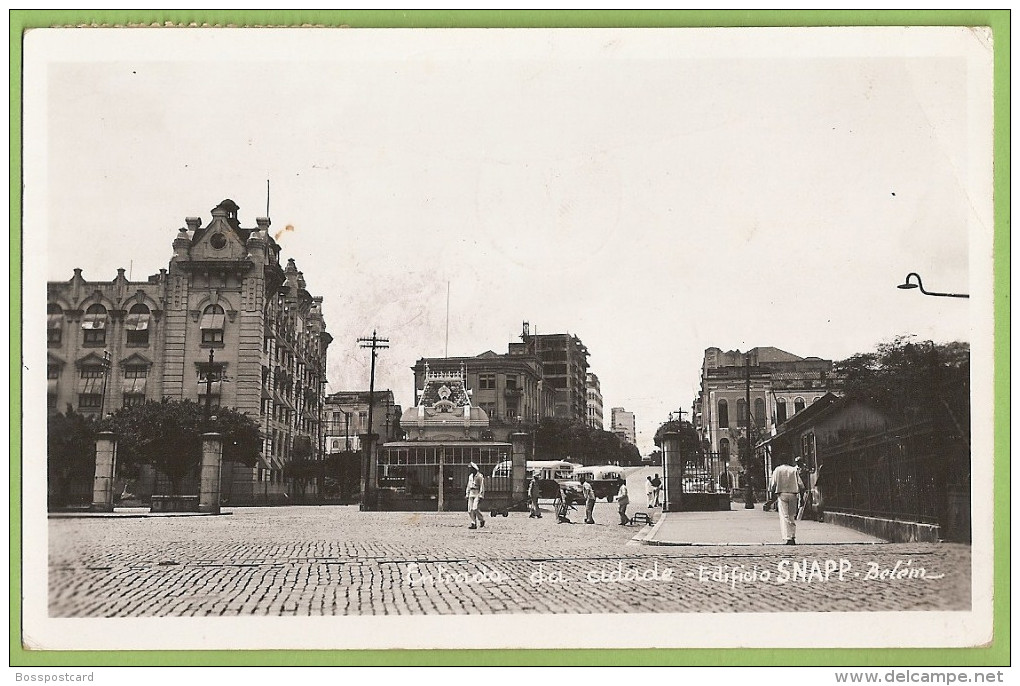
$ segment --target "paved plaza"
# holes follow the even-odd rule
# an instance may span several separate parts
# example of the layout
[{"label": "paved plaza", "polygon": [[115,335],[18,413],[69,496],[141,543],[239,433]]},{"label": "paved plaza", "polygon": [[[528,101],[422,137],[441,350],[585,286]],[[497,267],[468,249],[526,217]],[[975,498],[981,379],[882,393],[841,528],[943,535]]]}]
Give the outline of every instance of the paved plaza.
[{"label": "paved plaza", "polygon": [[50,518],[49,612],[53,617],[304,616],[540,613],[953,610],[970,608],[970,548],[962,545],[874,543],[856,532],[830,531],[815,544],[807,534],[803,545],[720,545],[728,541],[674,541],[696,545],[662,545],[664,530],[715,532],[727,538],[748,527],[777,527],[774,513],[759,510],[716,513],[671,513],[655,533],[659,545],[645,543],[654,527],[619,526],[615,503],[599,502],[595,509],[596,525],[583,525],[583,512],[573,513],[573,525],[557,524],[548,502],[542,519],[530,519],[525,511],[488,519],[484,529],[469,531],[466,513],[364,513],[355,506],[231,508],[222,516]]}]

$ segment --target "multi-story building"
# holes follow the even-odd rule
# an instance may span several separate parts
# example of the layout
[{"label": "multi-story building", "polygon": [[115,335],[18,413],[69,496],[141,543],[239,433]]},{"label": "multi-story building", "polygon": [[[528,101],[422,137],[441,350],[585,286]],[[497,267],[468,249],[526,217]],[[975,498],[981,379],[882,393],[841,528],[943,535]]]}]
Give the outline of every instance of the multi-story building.
[{"label": "multi-story building", "polygon": [[270,219],[257,217],[255,228],[241,228],[236,204],[228,198],[212,209],[212,220],[203,227],[200,217],[188,217],[173,242],[173,255],[167,268],[141,282],[128,281],[122,268],[113,281],[86,281],[78,268],[69,282],[48,282],[48,404],[51,411],[63,411],[66,406],[83,413],[101,415],[148,400],[177,399],[235,408],[257,419],[264,439],[261,457],[254,467],[229,462],[224,464],[222,494],[233,504],[284,496],[283,468],[290,458],[295,439],[305,437],[318,452],[322,386],[325,378],[327,348],[331,341],[322,314],[322,298],[311,296],[293,258],[281,266],[281,248],[269,233]]},{"label": "multi-story building", "polygon": [[[775,433],[776,427],[838,387],[832,361],[813,357],[803,358],[773,347],[757,347],[743,353],[739,350],[724,352],[717,347],[706,348],[703,364],[700,391],[693,409],[694,422],[704,445],[727,461],[732,484],[737,484],[741,469],[738,453],[739,442],[749,440],[749,447]],[[747,402],[748,388],[750,396],[750,413]]]},{"label": "multi-story building", "polygon": [[[329,454],[361,450],[361,435],[368,433],[368,419],[370,399],[370,391],[341,391],[327,395],[324,402],[324,438],[325,452]],[[395,403],[392,390],[379,390],[374,392],[374,402],[372,402],[372,433],[378,434],[380,444],[402,438],[399,421],[402,411],[401,406]]]},{"label": "multi-story building", "polygon": [[529,324],[525,321],[520,344],[510,343],[510,355],[523,354],[536,356],[541,360],[543,376],[546,386],[555,393],[553,416],[581,423],[587,423],[587,393],[586,378],[588,367],[588,350],[577,336],[568,333],[558,334],[532,334],[529,329]]},{"label": "multi-story building", "polygon": [[611,409],[611,431],[625,441],[632,444],[636,444],[636,429],[635,414],[627,411],[622,407],[615,407]]},{"label": "multi-story building", "polygon": [[600,386],[600,382],[598,377],[595,373],[587,372],[586,377],[587,419],[588,426],[597,429],[604,430],[603,401]]},{"label": "multi-story building", "polygon": [[488,429],[497,440],[507,440],[511,433],[532,428],[545,416],[551,416],[555,396],[543,380],[541,362],[536,356],[523,354],[497,354],[491,350],[472,357],[420,358],[413,367],[415,388],[415,402],[417,406],[419,389],[424,388],[428,372],[455,373],[461,375],[470,394],[471,404],[483,410],[488,418]]}]

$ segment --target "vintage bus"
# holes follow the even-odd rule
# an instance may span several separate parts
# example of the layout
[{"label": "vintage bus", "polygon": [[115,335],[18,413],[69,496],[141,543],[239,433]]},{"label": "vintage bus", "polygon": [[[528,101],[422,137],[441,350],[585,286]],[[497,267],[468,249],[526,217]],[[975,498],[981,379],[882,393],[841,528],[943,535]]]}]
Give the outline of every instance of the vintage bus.
[{"label": "vintage bus", "polygon": [[[559,491],[559,484],[574,480],[574,472],[580,465],[568,461],[558,460],[528,460],[526,464],[527,478],[532,478],[533,474],[538,473],[540,478],[540,493],[543,498],[557,498]],[[492,476],[496,478],[509,478],[512,463],[508,460],[500,463],[493,469]]]}]

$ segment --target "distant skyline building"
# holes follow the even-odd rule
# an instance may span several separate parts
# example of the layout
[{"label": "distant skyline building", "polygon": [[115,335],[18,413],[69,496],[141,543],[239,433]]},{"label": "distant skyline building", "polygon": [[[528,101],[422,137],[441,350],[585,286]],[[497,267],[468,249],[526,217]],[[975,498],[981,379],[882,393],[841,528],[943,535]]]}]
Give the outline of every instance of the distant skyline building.
[{"label": "distant skyline building", "polygon": [[615,407],[611,409],[611,431],[619,436],[624,440],[632,444],[636,444],[636,428],[635,413],[626,411],[623,407]]},{"label": "distant skyline building", "polygon": [[554,393],[553,416],[587,424],[587,390],[588,350],[578,336],[569,333],[551,334],[532,333],[528,322],[524,322],[520,343],[510,343],[509,348],[510,355],[529,355],[538,357],[541,361],[544,385]]},{"label": "distant skyline building", "polygon": [[419,402],[420,389],[424,388],[429,372],[434,374],[440,372],[451,374],[463,379],[463,383],[469,394],[472,405],[483,410],[488,418],[488,428],[496,440],[509,440],[509,435],[517,431],[534,429],[543,417],[552,416],[556,394],[544,383],[541,362],[536,356],[524,354],[499,354],[490,350],[472,357],[422,358],[414,364],[415,404]]},{"label": "distant skyline building", "polygon": [[604,430],[604,410],[599,378],[596,374],[589,372],[586,375],[587,411],[587,421],[589,426],[596,429]]},{"label": "distant skyline building", "polygon": [[[370,392],[365,390],[357,391],[340,391],[327,395],[324,402],[324,437],[325,453],[332,454],[351,450],[356,451],[361,450],[361,435],[368,432],[368,415]],[[400,439],[399,422],[402,412],[401,406],[395,403],[393,391],[386,389],[374,391],[372,433],[379,435],[379,443]]]}]

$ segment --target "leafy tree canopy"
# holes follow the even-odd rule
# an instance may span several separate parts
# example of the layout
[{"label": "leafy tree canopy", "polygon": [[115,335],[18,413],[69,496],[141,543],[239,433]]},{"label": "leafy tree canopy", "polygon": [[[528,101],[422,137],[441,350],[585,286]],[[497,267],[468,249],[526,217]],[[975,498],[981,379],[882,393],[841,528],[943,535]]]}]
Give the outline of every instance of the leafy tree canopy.
[{"label": "leafy tree canopy", "polygon": [[95,473],[95,444],[98,424],[93,417],[77,413],[69,406],[66,413],[57,413],[49,417],[47,425],[48,442],[47,447],[48,469],[51,480],[90,479]]},{"label": "leafy tree canopy", "polygon": [[223,434],[223,458],[251,465],[255,464],[261,447],[261,438],[257,423],[245,414],[229,408],[217,408],[214,419],[206,421],[203,406],[189,400],[178,401],[165,398],[161,401],[152,401],[119,410],[104,421],[104,425],[118,435],[118,462],[127,466],[134,464],[149,464],[167,476],[175,489],[182,479],[200,464],[202,451],[202,434],[208,430]]},{"label": "leafy tree canopy", "polygon": [[845,397],[862,400],[889,414],[893,418],[905,421],[924,419],[946,420],[962,434],[969,437],[970,395],[970,357],[969,344],[961,342],[938,344],[931,341],[917,342],[910,336],[900,336],[890,341],[879,344],[875,351],[857,354],[835,364],[836,371],[842,378],[842,392]]},{"label": "leafy tree canopy", "polygon": [[560,418],[543,418],[535,433],[535,451],[538,459],[566,459],[586,465],[613,463],[627,464],[640,462],[640,452],[636,447],[622,440],[616,434],[590,427],[584,424]]}]

